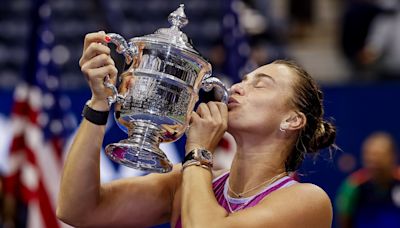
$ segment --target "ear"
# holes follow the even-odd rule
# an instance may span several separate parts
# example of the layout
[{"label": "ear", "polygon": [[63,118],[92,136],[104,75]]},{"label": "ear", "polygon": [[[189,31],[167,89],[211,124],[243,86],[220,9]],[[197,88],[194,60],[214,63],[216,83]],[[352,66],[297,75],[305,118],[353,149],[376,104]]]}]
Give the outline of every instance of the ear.
[{"label": "ear", "polygon": [[282,125],[284,125],[286,130],[295,130],[302,129],[306,124],[307,120],[305,115],[301,112],[296,111],[292,111],[289,115],[281,124]]}]

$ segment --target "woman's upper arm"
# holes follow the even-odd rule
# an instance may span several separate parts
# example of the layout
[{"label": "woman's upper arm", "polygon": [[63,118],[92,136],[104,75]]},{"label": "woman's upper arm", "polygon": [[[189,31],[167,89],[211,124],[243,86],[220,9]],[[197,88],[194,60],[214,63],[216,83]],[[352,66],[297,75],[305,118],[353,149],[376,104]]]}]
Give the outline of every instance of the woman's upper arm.
[{"label": "woman's upper arm", "polygon": [[102,185],[100,195],[99,203],[97,207],[91,214],[90,218],[87,219],[89,226],[105,226],[109,225],[115,227],[121,226],[142,227],[146,227],[166,222],[168,222],[171,214],[175,191],[180,181],[181,175],[180,166],[176,166],[171,173],[161,174],[150,174],[146,176],[137,177],[119,180],[106,184]]},{"label": "woman's upper arm", "polygon": [[331,227],[332,219],[332,206],[329,198],[323,190],[316,186],[311,184],[298,184],[282,189],[271,194],[256,206],[233,214],[230,214],[222,224],[218,224],[219,227],[273,227],[290,228],[315,227],[326,228]]}]

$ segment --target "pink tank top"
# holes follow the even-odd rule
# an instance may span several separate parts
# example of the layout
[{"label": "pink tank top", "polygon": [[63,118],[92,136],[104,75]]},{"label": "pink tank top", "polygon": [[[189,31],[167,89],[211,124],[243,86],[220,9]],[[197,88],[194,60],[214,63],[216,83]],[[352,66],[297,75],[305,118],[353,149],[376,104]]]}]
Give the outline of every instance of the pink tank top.
[{"label": "pink tank top", "polygon": [[[262,191],[255,195],[250,197],[244,198],[233,198],[228,195],[229,171],[213,180],[213,184],[212,185],[215,197],[220,205],[229,213],[231,213],[255,206],[265,197],[269,194],[274,191],[297,183],[292,177],[286,176],[276,181],[272,184],[265,187]],[[182,226],[181,222],[181,218],[179,217],[177,222],[175,228],[181,228]]]}]

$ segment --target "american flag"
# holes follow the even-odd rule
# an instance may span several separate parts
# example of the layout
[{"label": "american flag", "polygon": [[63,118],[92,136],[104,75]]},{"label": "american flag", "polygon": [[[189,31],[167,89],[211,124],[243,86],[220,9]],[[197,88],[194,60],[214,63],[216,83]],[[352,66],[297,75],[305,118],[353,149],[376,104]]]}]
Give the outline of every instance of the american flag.
[{"label": "american flag", "polygon": [[76,125],[73,115],[68,113],[71,104],[67,96],[62,96],[59,88],[60,82],[57,76],[57,49],[54,45],[54,36],[50,28],[51,8],[49,4],[43,0],[33,0],[32,5],[32,21],[30,42],[27,63],[24,75],[24,80],[14,91],[14,103],[11,116],[13,135],[9,157],[9,169],[5,179],[5,196],[8,208],[14,209],[17,217],[25,213],[18,210],[14,202],[19,201],[24,203],[26,211],[25,221],[17,221],[16,227],[49,228],[54,228],[66,226],[56,219],[55,211],[62,166],[62,153],[67,135],[72,132]]}]

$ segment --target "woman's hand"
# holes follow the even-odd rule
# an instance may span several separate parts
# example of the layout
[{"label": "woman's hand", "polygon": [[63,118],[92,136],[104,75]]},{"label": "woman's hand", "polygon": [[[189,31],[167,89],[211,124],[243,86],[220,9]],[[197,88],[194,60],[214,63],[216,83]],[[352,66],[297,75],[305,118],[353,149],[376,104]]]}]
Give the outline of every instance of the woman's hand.
[{"label": "woman's hand", "polygon": [[80,59],[79,63],[81,70],[85,76],[89,84],[92,94],[91,102],[90,106],[95,109],[101,111],[109,110],[107,102],[107,98],[110,94],[110,90],[105,87],[103,83],[106,76],[109,75],[112,82],[114,82],[118,72],[114,62],[110,56],[110,48],[103,44],[109,42],[109,36],[108,38],[103,30],[99,32],[87,34],[85,37],[82,56]]},{"label": "woman's hand", "polygon": [[227,129],[228,111],[226,104],[219,102],[208,102],[207,104],[201,103],[198,107],[197,111],[192,113],[190,121],[190,127],[187,135],[186,148],[186,153],[187,153],[196,148],[203,148],[208,150],[213,153],[223,135]]}]

